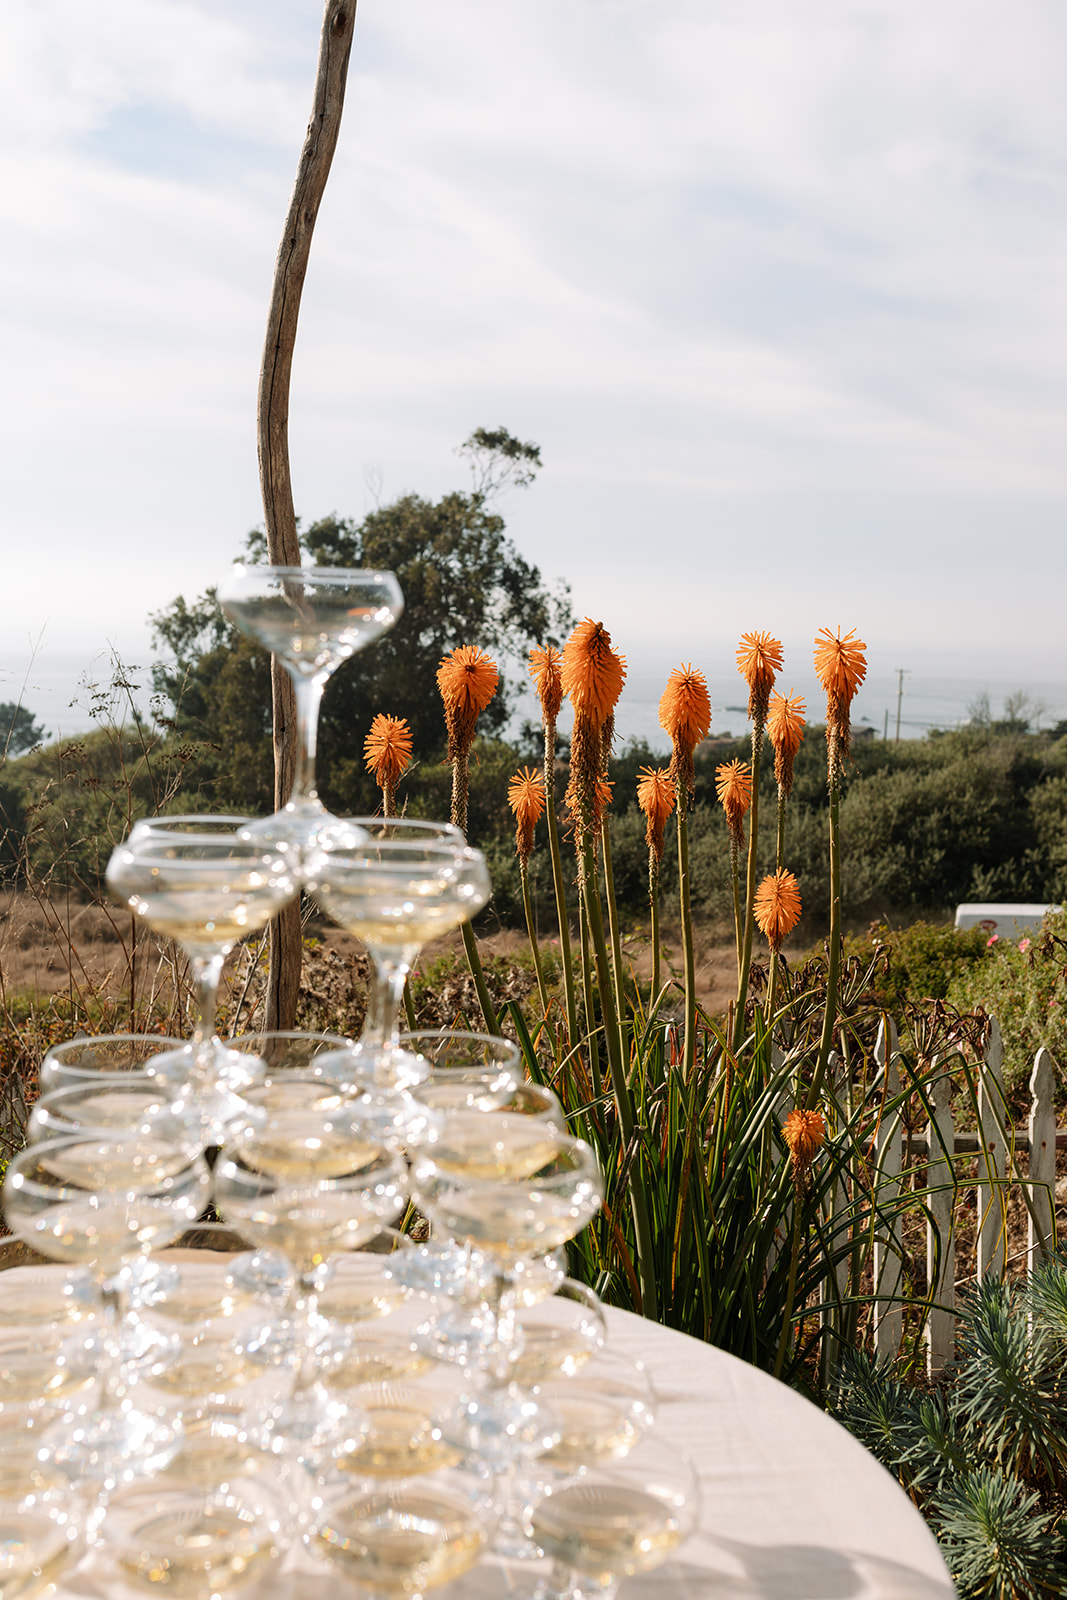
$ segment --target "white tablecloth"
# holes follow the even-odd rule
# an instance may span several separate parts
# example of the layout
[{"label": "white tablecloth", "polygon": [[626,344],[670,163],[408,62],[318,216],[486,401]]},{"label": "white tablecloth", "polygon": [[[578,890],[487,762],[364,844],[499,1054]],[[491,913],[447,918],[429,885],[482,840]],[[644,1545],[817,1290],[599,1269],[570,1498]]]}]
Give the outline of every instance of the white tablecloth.
[{"label": "white tablecloth", "polygon": [[[656,1434],[675,1441],[699,1463],[703,1501],[700,1529],[667,1565],[621,1585],[620,1600],[953,1600],[954,1590],[932,1535],[896,1482],[849,1434],[813,1405],[764,1374],[718,1350],[624,1312],[608,1310],[609,1347],[645,1361],[659,1399]],[[353,1590],[293,1549],[280,1568],[238,1592],[243,1600],[350,1600]],[[441,1600],[498,1600],[530,1582],[531,1568],[487,1563],[437,1594]],[[116,1583],[115,1573],[87,1561],[55,1599],[76,1595],[101,1600],[132,1600],[136,1592]]]}]

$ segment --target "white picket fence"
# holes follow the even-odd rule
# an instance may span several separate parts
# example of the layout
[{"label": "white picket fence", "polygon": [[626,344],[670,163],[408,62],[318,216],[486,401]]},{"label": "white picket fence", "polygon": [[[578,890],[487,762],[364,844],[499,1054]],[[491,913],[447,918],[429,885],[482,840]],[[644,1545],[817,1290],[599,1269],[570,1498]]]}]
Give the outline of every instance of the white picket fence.
[{"label": "white picket fence", "polygon": [[[926,1224],[928,1294],[931,1305],[926,1321],[927,1370],[938,1372],[952,1356],[955,1336],[956,1274],[955,1211],[961,1189],[976,1189],[975,1279],[1004,1272],[1006,1264],[1008,1197],[1014,1183],[1028,1191],[1027,1269],[1056,1248],[1055,1175],[1057,1136],[1053,1098],[1056,1067],[1047,1049],[1038,1050],[1030,1080],[1031,1108],[1025,1127],[1014,1127],[1001,1083],[1002,1041],[999,1024],[993,1019],[978,1076],[978,1130],[955,1131],[948,1075],[935,1082],[931,1115],[924,1133],[907,1133],[898,1115],[887,1115],[877,1130],[873,1154],[882,1202],[892,1203],[910,1181],[916,1159],[924,1170],[920,1180],[929,1217]],[[891,1359],[900,1349],[903,1325],[903,1250],[899,1235],[875,1235],[873,1343],[877,1354]],[[882,1022],[875,1049],[880,1089],[888,1105],[900,1092],[896,1029]],[[824,1361],[833,1362],[835,1306],[844,1288],[839,1282],[836,1300],[831,1284],[824,1289]],[[843,1215],[847,1199],[842,1186],[829,1200],[826,1219],[832,1237],[836,1218]],[[977,1158],[977,1177],[968,1184],[959,1173],[958,1155]],[[1029,1157],[1027,1174],[1021,1176],[1016,1158],[1025,1152]],[[1058,1136],[1067,1145],[1067,1130]]]}]

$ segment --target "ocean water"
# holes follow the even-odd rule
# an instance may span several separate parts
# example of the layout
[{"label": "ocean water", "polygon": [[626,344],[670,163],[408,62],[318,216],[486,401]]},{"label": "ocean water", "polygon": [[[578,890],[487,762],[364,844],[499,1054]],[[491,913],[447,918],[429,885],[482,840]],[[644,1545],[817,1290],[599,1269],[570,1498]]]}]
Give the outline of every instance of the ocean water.
[{"label": "ocean water", "polygon": [[[895,670],[872,668],[854,703],[854,721],[874,727],[877,736],[896,737],[899,690],[900,738],[922,738],[931,727],[951,729],[969,721],[980,698],[987,696],[992,717],[1004,717],[1006,699],[1025,693],[1030,703],[1026,715],[1033,726],[1048,728],[1067,718],[1067,679],[1047,674],[1012,670],[999,663],[989,672],[978,659],[954,674],[916,666],[900,681]],[[109,651],[81,654],[44,649],[31,661],[12,652],[0,652],[0,701],[22,701],[54,738],[75,736],[95,726],[91,709],[107,702],[113,667]],[[651,659],[631,650],[626,685],[616,714],[619,740],[645,739],[655,751],[669,748],[658,721],[658,702],[668,675],[659,652]],[[748,729],[745,686],[738,673],[708,674],[713,736],[744,735]],[[123,652],[123,660],[130,666],[131,696],[144,714],[150,710],[149,650]],[[787,669],[778,687],[805,695],[810,720],[822,721],[822,694],[811,670],[791,678]],[[517,718],[537,719],[537,707],[532,692],[522,696]],[[126,696],[123,691],[109,696],[119,711]],[[566,705],[559,721],[563,732],[570,726]],[[359,671],[358,658],[343,670]]]},{"label": "ocean water", "polygon": [[[947,676],[913,670],[904,677],[899,700],[900,739],[923,738],[931,728],[953,729],[971,720],[982,697],[987,697],[992,718],[1005,716],[1005,700],[1025,693],[1030,704],[1024,714],[1034,727],[1048,728],[1067,718],[1067,681],[1036,676],[976,673]],[[631,669],[615,722],[620,739],[644,738],[654,750],[666,750],[669,744],[659,726],[658,705],[666,675],[638,665]],[[898,692],[902,686],[896,673],[873,670],[853,702],[853,721],[893,740],[897,735]],[[749,729],[746,707],[747,690],[739,675],[708,677],[713,736],[745,735]],[[805,696],[809,720],[822,722],[825,701],[813,673],[790,680],[787,672],[778,686],[784,693],[791,689]]]}]

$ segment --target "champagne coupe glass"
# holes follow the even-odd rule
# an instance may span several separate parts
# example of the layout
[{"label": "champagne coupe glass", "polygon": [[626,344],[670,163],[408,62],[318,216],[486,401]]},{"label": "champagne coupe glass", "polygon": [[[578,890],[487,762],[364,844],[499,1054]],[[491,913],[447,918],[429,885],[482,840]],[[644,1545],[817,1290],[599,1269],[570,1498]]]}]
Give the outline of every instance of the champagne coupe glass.
[{"label": "champagne coupe glass", "polygon": [[296,1280],[280,1325],[272,1325],[247,1343],[248,1354],[265,1361],[290,1360],[296,1351],[294,1393],[276,1421],[278,1431],[312,1447],[353,1423],[348,1406],[329,1398],[319,1379],[335,1352],[326,1348],[334,1330],[318,1310],[321,1265],[328,1257],[362,1243],[399,1214],[407,1199],[408,1177],[405,1160],[363,1137],[350,1107],[306,1107],[269,1117],[218,1162],[214,1175],[215,1201],[226,1220],[253,1245],[277,1247],[291,1262]]},{"label": "champagne coupe glass", "polygon": [[426,1075],[427,1063],[401,1050],[397,1017],[404,984],[424,943],[454,929],[472,918],[488,902],[491,886],[483,854],[454,840],[414,840],[403,822],[378,820],[372,824],[365,842],[315,850],[307,861],[305,884],[323,911],[349,932],[361,939],[371,957],[375,974],[364,1030],[354,1050],[354,1073],[368,1089],[403,1090]]},{"label": "champagne coupe glass", "polygon": [[450,1582],[469,1570],[488,1547],[499,1512],[491,1480],[482,1463],[472,1460],[463,1464],[393,1481],[369,1479],[350,1481],[322,1495],[306,1540],[312,1553],[351,1582],[367,1600],[416,1600],[426,1591]]},{"label": "champagne coupe glass", "polygon": [[422,1030],[400,1035],[399,1045],[406,1053],[422,1058],[428,1065],[422,1076],[419,1099],[441,1111],[486,1109],[523,1082],[519,1047],[511,1041],[497,1036],[454,1030]]},{"label": "champagne coupe glass", "polygon": [[205,1147],[200,1116],[178,1098],[163,1080],[143,1074],[129,1073],[119,1082],[69,1086],[44,1094],[34,1103],[27,1126],[27,1143],[92,1131],[107,1138],[120,1134],[153,1134],[195,1155]]},{"label": "champagne coupe glass", "polygon": [[91,1476],[109,1486],[139,1470],[156,1470],[176,1451],[181,1431],[158,1417],[138,1411],[129,1398],[117,1330],[125,1310],[126,1290],[121,1271],[124,1264],[176,1238],[200,1214],[209,1199],[210,1179],[204,1159],[153,1135],[113,1133],[107,1136],[85,1134],[29,1145],[8,1164],[3,1191],[5,1219],[13,1233],[45,1255],[62,1263],[83,1262],[94,1270],[105,1313],[100,1399],[90,1420],[65,1418],[57,1424],[49,1446],[55,1466],[72,1478]]},{"label": "champagne coupe glass", "polygon": [[[204,1145],[201,1115],[180,1101],[175,1103],[164,1080],[133,1072],[97,1083],[77,1084],[51,1091],[35,1101],[27,1127],[28,1144],[78,1135],[94,1135],[103,1139],[147,1137],[163,1141],[193,1157],[200,1153]],[[176,1356],[179,1343],[138,1317],[136,1309],[151,1305],[174,1284],[176,1269],[140,1261],[124,1267],[125,1312],[115,1328],[99,1338],[94,1332],[82,1343],[82,1365],[92,1357],[97,1363],[108,1360],[117,1349],[123,1366],[154,1369]]]},{"label": "champagne coupe glass", "polygon": [[606,1325],[602,1306],[596,1294],[586,1286],[572,1279],[564,1279],[554,1294],[546,1297],[533,1307],[524,1308],[518,1315],[520,1351],[513,1373],[514,1380],[522,1386],[531,1387],[553,1380],[572,1377],[603,1349],[606,1339]]},{"label": "champagne coupe glass", "polygon": [[176,940],[190,960],[199,1010],[191,1048],[156,1058],[151,1067],[160,1074],[170,1074],[194,1087],[212,1127],[208,1143],[224,1143],[227,1121],[241,1107],[237,1091],[259,1075],[250,1058],[228,1050],[213,1037],[218,988],[225,959],[243,937],[259,930],[300,891],[298,880],[282,853],[266,841],[244,837],[246,818],[191,816],[155,819],[151,825],[135,827],[128,840],[114,851],[107,869],[108,887],[153,929]]},{"label": "champagne coupe glass", "polygon": [[0,1595],[6,1600],[28,1600],[39,1595],[49,1596],[55,1593],[62,1575],[81,1555],[84,1528],[68,1497],[51,1492],[0,1497]]},{"label": "champagne coupe glass", "polygon": [[621,1578],[649,1571],[669,1558],[696,1526],[699,1510],[699,1485],[692,1462],[674,1446],[650,1436],[621,1459],[598,1461],[572,1472],[549,1475],[538,1485],[535,1500],[527,1513],[526,1532],[553,1563],[550,1573],[534,1592],[537,1600],[583,1600],[595,1596],[610,1600]]},{"label": "champagne coupe glass", "polygon": [[218,599],[227,617],[244,633],[272,651],[292,678],[296,697],[298,745],[291,795],[280,815],[260,825],[300,847],[311,843],[329,817],[315,788],[315,762],[320,704],[327,681],[342,663],[393,627],[403,611],[403,594],[394,574],[360,569],[238,565],[218,587]]},{"label": "champagne coupe glass", "polygon": [[[343,1056],[352,1046],[352,1040],[339,1034],[310,1032],[302,1030],[272,1030],[239,1035],[226,1040],[226,1049],[248,1055],[255,1062],[265,1063],[268,1084],[289,1074],[323,1076],[318,1058]],[[234,1267],[242,1287],[258,1295],[275,1296],[288,1290],[292,1271],[284,1257],[275,1250],[266,1249],[246,1253]]]},{"label": "champagne coupe glass", "polygon": [[142,1074],[148,1071],[154,1058],[164,1053],[182,1048],[182,1039],[157,1035],[115,1034],[93,1037],[80,1037],[50,1047],[43,1060],[39,1074],[41,1093],[85,1083],[122,1082],[128,1073]]},{"label": "champagne coupe glass", "polygon": [[507,1387],[515,1348],[515,1307],[505,1302],[510,1270],[518,1259],[556,1249],[578,1233],[599,1210],[604,1188],[593,1149],[541,1118],[499,1113],[459,1112],[447,1119],[437,1140],[417,1155],[412,1174],[412,1203],[453,1238],[468,1243],[486,1256],[493,1273],[482,1294],[490,1330],[484,1360],[491,1387]]},{"label": "champagne coupe glass", "polygon": [[[487,1310],[485,1288],[497,1269],[470,1244],[451,1239],[424,1246],[424,1258],[412,1262],[410,1286],[425,1293],[445,1294],[454,1305],[436,1310],[416,1331],[420,1346],[439,1360],[468,1364],[483,1361],[497,1336],[499,1307]],[[480,1113],[530,1118],[566,1132],[566,1118],[554,1093],[539,1084],[517,1082],[508,1070],[480,1061],[482,1054],[491,1063],[502,1057],[507,1041],[494,1040],[497,1050],[467,1044],[451,1057],[442,1048],[443,1065],[436,1065],[429,1078],[414,1092],[434,1116],[417,1134],[415,1144],[431,1153],[450,1115]],[[510,1312],[555,1293],[566,1272],[554,1255],[541,1253],[535,1257],[523,1256],[505,1267],[500,1305]]]},{"label": "champagne coupe glass", "polygon": [[179,1484],[168,1480],[135,1486],[112,1501],[104,1524],[102,1542],[126,1584],[157,1594],[162,1587],[185,1600],[214,1600],[248,1582],[263,1578],[284,1549],[282,1509],[275,1496],[253,1477],[241,1476],[234,1481]]},{"label": "champagne coupe glass", "polygon": [[[154,1073],[153,1062],[185,1047],[181,1039],[164,1035],[119,1033],[109,1035],[83,1036],[51,1046],[44,1057],[39,1074],[41,1097],[62,1088],[96,1084],[111,1088],[127,1086],[130,1078]],[[130,1306],[150,1305],[157,1294],[165,1292],[172,1282],[174,1269],[148,1257],[143,1257],[129,1263],[124,1269]],[[91,1281],[81,1269],[74,1269],[74,1276],[82,1277],[91,1290]]]}]

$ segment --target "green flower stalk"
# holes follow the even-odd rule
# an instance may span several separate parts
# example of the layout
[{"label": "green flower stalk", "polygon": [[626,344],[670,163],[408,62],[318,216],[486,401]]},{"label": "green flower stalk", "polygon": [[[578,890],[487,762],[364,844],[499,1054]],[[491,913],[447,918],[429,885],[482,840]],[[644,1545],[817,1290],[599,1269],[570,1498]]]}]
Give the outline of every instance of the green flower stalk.
[{"label": "green flower stalk", "polygon": [[576,995],[571,957],[569,920],[555,803],[555,754],[556,724],[563,697],[561,678],[561,652],[553,646],[531,648],[529,655],[529,672],[534,679],[542,713],[544,736],[543,781],[560,946],[561,966],[568,1031],[568,1045],[573,1050],[579,1038]]},{"label": "green flower stalk", "polygon": [[739,877],[740,856],[744,846],[744,819],[752,803],[752,776],[748,765],[736,759],[716,767],[716,793],[726,815],[729,834],[732,890],[733,894],[737,972],[740,980],[744,942]]},{"label": "green flower stalk", "polygon": [[652,970],[649,1015],[653,1015],[659,1000],[661,990],[658,885],[666,821],[676,805],[677,787],[667,769],[640,768],[637,790],[638,804],[646,818],[646,842],[649,852],[649,894],[652,954]]},{"label": "green flower stalk", "polygon": [[710,732],[711,704],[704,676],[687,665],[671,673],[659,704],[659,722],[672,740],[672,759],[668,770],[676,791],[679,860],[680,911],[685,981],[685,1025],[683,1049],[683,1072],[687,1082],[691,1076],[695,1059],[696,1029],[695,955],[692,932],[687,816],[695,788],[694,752],[697,745]]},{"label": "green flower stalk", "polygon": [[760,766],[769,699],[775,676],[782,663],[782,644],[767,633],[758,631],[742,635],[737,652],[737,665],[749,688],[748,713],[752,721],[752,796],[746,881],[744,925],[733,1048],[738,1048],[744,1035],[745,1015],[750,965],[753,927],[753,910],[756,887]]},{"label": "green flower stalk", "polygon": [[[627,1151],[633,1142],[636,1118],[627,1077],[621,1022],[615,1001],[597,878],[595,848],[604,808],[611,795],[602,777],[603,727],[613,711],[625,680],[625,660],[612,649],[610,635],[602,625],[587,618],[576,628],[564,648],[561,663],[561,683],[574,708],[570,779],[566,799],[574,821],[579,870],[579,885],[591,943],[607,1054],[622,1148]],[[655,1319],[658,1304],[653,1237],[641,1156],[631,1162],[628,1180],[636,1237],[642,1314]]]},{"label": "green flower stalk", "polygon": [[536,824],[544,810],[546,801],[544,784],[541,775],[529,768],[522,768],[508,783],[508,802],[516,819],[516,848],[519,859],[524,911],[534,964],[543,1015],[547,1017],[549,1010],[549,1000],[543,972],[529,889],[528,864],[533,845]]},{"label": "green flower stalk", "polygon": [[827,696],[826,730],[828,769],[830,847],[830,925],[826,1004],[816,1066],[806,1103],[810,1109],[817,1105],[826,1073],[836,1020],[840,976],[841,944],[840,922],[841,894],[838,823],[840,778],[850,751],[850,710],[852,699],[866,675],[865,643],[856,638],[853,629],[842,639],[839,628],[836,636],[827,629],[821,629],[815,641],[814,664],[816,673]]},{"label": "green flower stalk", "polygon": [[[788,798],[792,788],[794,761],[804,736],[805,724],[803,698],[790,692],[790,696],[771,694],[767,719],[767,733],[775,752],[775,776],[778,790],[775,868],[779,877],[785,870],[785,829]],[[768,1016],[774,1023],[780,941],[772,946],[769,986]]]},{"label": "green flower stalk", "polygon": [[[500,675],[494,662],[477,647],[459,647],[442,659],[436,676],[444,707],[448,734],[448,754],[453,770],[451,820],[466,836],[469,781],[469,754],[475,733],[478,714],[487,706],[496,690]],[[462,924],[462,937],[469,967],[475,986],[487,1031],[498,1036],[501,1031],[485,978],[474,934],[469,922]]]}]

